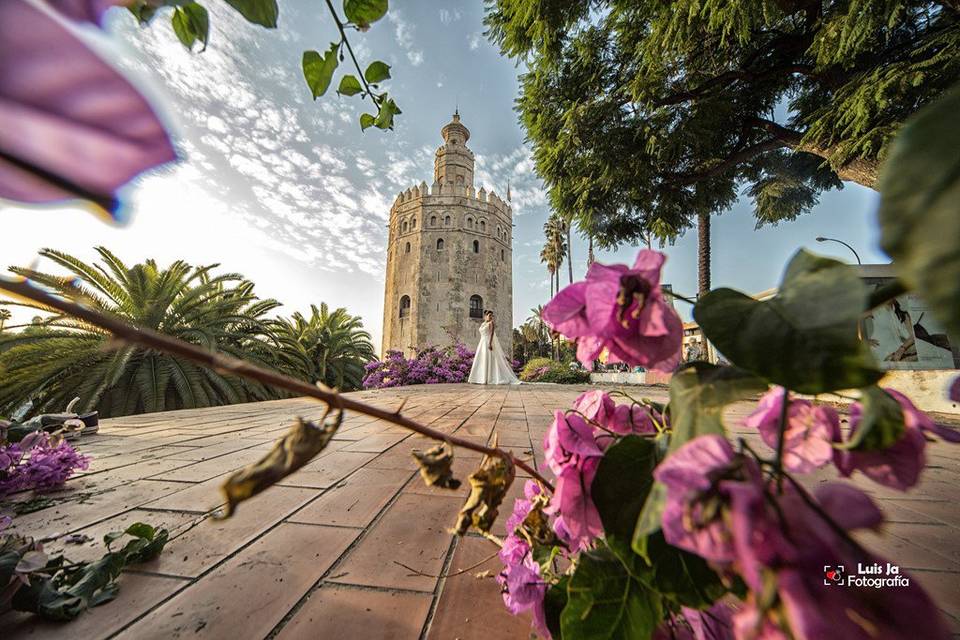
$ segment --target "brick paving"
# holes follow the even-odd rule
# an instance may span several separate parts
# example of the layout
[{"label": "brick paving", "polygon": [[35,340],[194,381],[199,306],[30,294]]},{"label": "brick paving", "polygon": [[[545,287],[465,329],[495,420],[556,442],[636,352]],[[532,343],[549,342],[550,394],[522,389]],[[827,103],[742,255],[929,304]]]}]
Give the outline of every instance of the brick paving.
[{"label": "brick paving", "polygon": [[[460,540],[448,532],[467,488],[452,492],[423,486],[409,451],[432,443],[398,427],[361,415],[350,415],[322,456],[276,487],[241,505],[234,518],[217,522],[207,516],[223,502],[217,488],[228,473],[261,457],[297,416],[319,419],[323,406],[304,398],[104,420],[99,434],[83,438],[77,447],[94,457],[90,469],[53,497],[55,505],[14,518],[14,531],[49,540],[45,547],[81,561],[101,555],[103,535],[139,520],[168,528],[173,538],[160,558],[125,573],[118,598],[66,624],[50,624],[13,611],[0,616],[4,638],[233,638],[331,638],[460,640],[529,637],[529,617],[512,617],[504,609],[494,577],[499,567],[491,543],[472,534]],[[886,490],[856,475],[852,481],[878,499],[890,518],[882,535],[863,534],[865,544],[909,572],[930,591],[960,638],[960,512],[955,495],[960,473],[960,448],[935,442],[928,449],[929,466],[919,487],[907,494]],[[530,385],[508,388],[465,385],[434,385],[350,394],[383,407],[395,408],[405,401],[404,414],[442,431],[488,443],[496,432],[502,445],[542,467],[542,439],[555,409],[566,408],[585,387]],[[727,409],[731,437],[743,437],[762,448],[756,435],[737,425],[752,405],[741,402]],[[463,479],[477,462],[478,454],[458,451],[455,470]],[[665,401],[665,388],[633,388],[630,392]],[[88,544],[66,544],[63,538],[72,532],[89,536]],[[812,484],[833,479],[833,473],[818,473],[807,479]],[[495,533],[503,534],[504,513],[495,525]]]}]

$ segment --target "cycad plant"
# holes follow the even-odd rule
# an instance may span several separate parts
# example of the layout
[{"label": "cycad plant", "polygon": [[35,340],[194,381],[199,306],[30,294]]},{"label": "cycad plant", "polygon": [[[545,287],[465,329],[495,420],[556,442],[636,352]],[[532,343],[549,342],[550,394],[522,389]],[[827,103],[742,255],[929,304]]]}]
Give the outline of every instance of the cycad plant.
[{"label": "cycad plant", "polygon": [[330,311],[326,303],[322,303],[319,308],[311,304],[311,312],[308,318],[298,312],[290,319],[280,321],[283,330],[277,332],[284,344],[285,351],[292,353],[304,353],[309,363],[307,370],[294,375],[346,391],[360,389],[365,372],[364,366],[376,357],[370,334],[363,327],[361,318],[351,315],[344,307]]},{"label": "cycad plant", "polygon": [[[0,415],[9,414],[27,399],[32,401],[31,413],[62,411],[72,397],[80,397],[82,410],[98,410],[104,417],[270,399],[280,395],[262,385],[199,366],[181,358],[133,345],[112,343],[109,334],[89,324],[34,303],[13,303],[47,313],[28,331],[5,331],[0,338]],[[100,260],[92,265],[66,253],[47,249],[40,254],[68,272],[66,277],[12,266],[11,271],[46,286],[60,295],[116,315],[132,323],[268,367],[291,370],[304,366],[296,361],[296,354],[285,354],[266,314],[280,305],[274,300],[256,298],[253,284],[234,273],[212,274],[217,265],[194,267],[181,260],[161,269],[153,259],[129,267],[106,248],[98,247]]]}]

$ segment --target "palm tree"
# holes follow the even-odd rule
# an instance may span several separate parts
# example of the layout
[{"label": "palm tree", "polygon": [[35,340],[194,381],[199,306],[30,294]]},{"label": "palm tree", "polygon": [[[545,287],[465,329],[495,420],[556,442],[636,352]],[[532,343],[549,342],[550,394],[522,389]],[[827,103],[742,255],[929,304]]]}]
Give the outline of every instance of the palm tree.
[{"label": "palm tree", "polygon": [[7,321],[10,320],[12,314],[9,310],[5,309],[0,309],[0,331],[4,331],[3,330]]},{"label": "palm tree", "polygon": [[331,312],[326,304],[322,303],[319,309],[312,304],[310,317],[305,317],[297,311],[290,320],[280,320],[285,343],[290,340],[307,355],[309,369],[301,376],[344,391],[348,391],[360,388],[365,371],[364,365],[376,358],[370,335],[363,327],[361,318],[350,314],[342,307]]},{"label": "palm tree", "polygon": [[[568,243],[565,239],[569,231],[568,227],[565,223],[558,215],[554,213],[548,219],[544,225],[545,243],[544,249],[552,260],[554,267],[553,274],[556,278],[556,291],[559,292],[559,271],[568,253]],[[542,251],[541,256],[542,262],[544,255]],[[571,283],[572,281],[572,268],[571,270]]]},{"label": "palm tree", "polygon": [[[0,415],[7,414],[27,400],[32,400],[32,413],[61,411],[74,396],[80,397],[82,410],[97,410],[105,417],[137,413],[210,406],[282,397],[268,387],[196,365],[185,359],[130,344],[114,344],[109,334],[96,327],[38,303],[16,303],[48,314],[27,331],[0,336],[0,370],[5,374],[0,390]],[[122,318],[128,322],[267,367],[286,368],[278,356],[280,346],[265,315],[280,305],[274,300],[260,300],[253,294],[254,285],[235,273],[211,274],[216,265],[194,267],[181,260],[161,269],[153,259],[129,267],[104,247],[98,247],[99,264],[88,264],[68,254],[46,248],[39,254],[72,274],[65,277],[14,267],[9,270],[51,289],[56,294]]]},{"label": "palm tree", "polygon": [[543,356],[541,345],[546,341],[545,334],[547,329],[542,317],[543,305],[538,305],[538,306],[530,309],[531,315],[527,320],[527,324],[532,324],[535,328],[538,338],[537,342],[538,346],[538,355]]},{"label": "palm tree", "polygon": [[710,228],[710,212],[701,212],[698,216],[698,296],[704,296],[711,290],[711,270],[710,257],[711,251]]}]

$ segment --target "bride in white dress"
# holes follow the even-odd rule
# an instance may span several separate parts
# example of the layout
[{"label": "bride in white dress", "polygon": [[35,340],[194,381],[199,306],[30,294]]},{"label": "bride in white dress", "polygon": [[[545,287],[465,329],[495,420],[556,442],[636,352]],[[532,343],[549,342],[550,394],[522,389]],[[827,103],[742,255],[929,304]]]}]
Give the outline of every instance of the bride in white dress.
[{"label": "bride in white dress", "polygon": [[484,321],[479,328],[480,338],[469,377],[467,382],[475,384],[521,384],[514,372],[495,334],[494,312],[488,310],[484,314]]}]

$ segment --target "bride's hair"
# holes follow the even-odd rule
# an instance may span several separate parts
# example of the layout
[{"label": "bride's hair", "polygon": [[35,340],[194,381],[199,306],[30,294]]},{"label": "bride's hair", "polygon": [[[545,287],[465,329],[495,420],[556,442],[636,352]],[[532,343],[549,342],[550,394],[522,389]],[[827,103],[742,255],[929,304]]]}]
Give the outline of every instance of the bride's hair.
[{"label": "bride's hair", "polygon": [[484,317],[491,316],[495,315],[494,314],[492,310],[487,310],[485,311],[484,312]]}]

